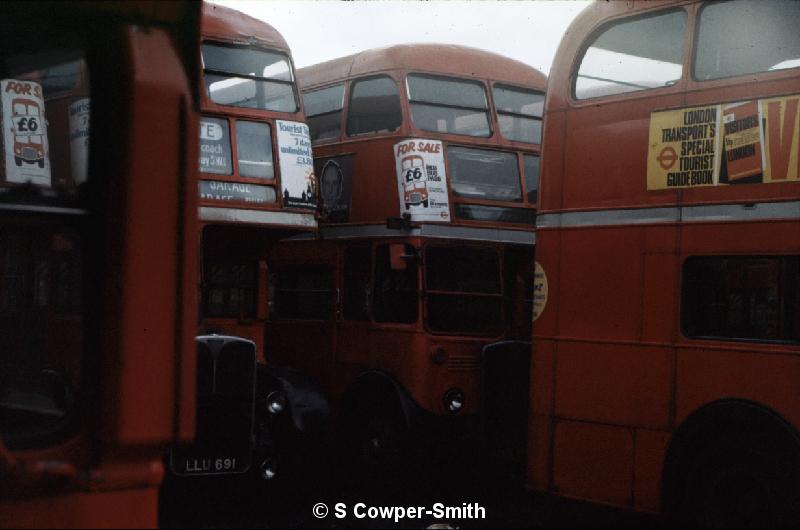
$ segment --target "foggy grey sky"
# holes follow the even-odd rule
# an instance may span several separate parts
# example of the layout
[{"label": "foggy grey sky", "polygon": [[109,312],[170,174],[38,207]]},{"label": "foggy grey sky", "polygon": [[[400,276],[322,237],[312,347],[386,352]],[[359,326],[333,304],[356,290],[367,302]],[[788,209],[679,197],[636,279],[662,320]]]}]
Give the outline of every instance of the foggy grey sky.
[{"label": "foggy grey sky", "polygon": [[263,20],[277,29],[289,43],[295,63],[298,68],[375,47],[408,42],[430,42],[460,44],[484,49],[523,61],[547,74],[561,37],[574,17],[587,5],[587,1],[493,1],[463,1],[457,0],[424,2],[412,0],[404,1],[356,1],[352,2],[293,0],[214,0],[218,3]]}]

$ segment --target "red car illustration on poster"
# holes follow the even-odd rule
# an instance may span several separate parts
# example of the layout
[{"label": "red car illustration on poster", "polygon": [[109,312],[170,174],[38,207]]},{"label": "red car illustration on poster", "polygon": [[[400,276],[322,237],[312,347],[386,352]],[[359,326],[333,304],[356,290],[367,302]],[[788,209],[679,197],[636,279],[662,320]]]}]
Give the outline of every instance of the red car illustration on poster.
[{"label": "red car illustration on poster", "polygon": [[423,156],[418,155],[411,155],[401,159],[401,167],[404,173],[403,181],[404,187],[404,197],[405,209],[408,210],[411,205],[421,205],[427,208],[429,203],[428,197],[427,180],[427,174],[425,169]]}]

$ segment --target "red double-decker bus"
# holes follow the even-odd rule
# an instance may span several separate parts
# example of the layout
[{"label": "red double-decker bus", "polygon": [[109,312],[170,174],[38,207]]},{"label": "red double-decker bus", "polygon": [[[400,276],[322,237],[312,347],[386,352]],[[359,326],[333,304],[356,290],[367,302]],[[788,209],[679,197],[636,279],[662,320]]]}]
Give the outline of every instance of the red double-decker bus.
[{"label": "red double-decker bus", "polygon": [[798,174],[798,102],[800,98],[800,39],[795,27],[800,8],[795,2],[598,2],[578,16],[562,41],[549,77],[536,253],[538,277],[530,395],[528,480],[534,490],[637,510],[670,514],[691,527],[796,526],[800,520],[800,403],[797,392],[800,367],[800,182]]},{"label": "red double-decker bus", "polygon": [[[282,474],[290,474],[288,460],[302,442],[298,439],[324,423],[327,411],[324,399],[308,405],[317,394],[311,382],[299,372],[268,367],[264,354],[264,336],[269,314],[268,304],[269,274],[267,256],[271,247],[280,239],[300,233],[317,232],[317,196],[310,139],[296,83],[290,50],[282,36],[270,25],[231,9],[205,2],[202,13],[200,57],[202,61],[198,166],[199,222],[197,237],[200,248],[199,268],[200,329],[208,348],[201,348],[198,359],[198,435],[194,444],[174,448],[170,455],[171,471],[183,477],[250,473],[271,481],[281,467]],[[233,336],[251,341],[250,345],[227,338]],[[180,490],[189,484],[178,479],[175,489]]]},{"label": "red double-decker bus", "polygon": [[452,453],[462,434],[477,432],[480,401],[480,355],[484,346],[502,339],[529,341],[534,223],[538,177],[541,116],[546,79],[538,70],[496,54],[459,46],[418,44],[375,49],[299,70],[299,75],[314,148],[324,218],[318,239],[296,237],[275,248],[269,259],[274,277],[267,345],[269,359],[299,367],[320,379],[337,413],[337,423],[347,449],[369,465],[390,459],[401,466],[416,449]]},{"label": "red double-decker bus", "polygon": [[0,97],[3,141],[0,176],[0,527],[149,527],[156,526],[158,489],[164,474],[162,459],[168,445],[194,437],[196,329],[196,193],[193,189],[197,145],[184,139],[198,127],[194,77],[199,36],[199,5],[188,3],[9,2],[2,5]]}]

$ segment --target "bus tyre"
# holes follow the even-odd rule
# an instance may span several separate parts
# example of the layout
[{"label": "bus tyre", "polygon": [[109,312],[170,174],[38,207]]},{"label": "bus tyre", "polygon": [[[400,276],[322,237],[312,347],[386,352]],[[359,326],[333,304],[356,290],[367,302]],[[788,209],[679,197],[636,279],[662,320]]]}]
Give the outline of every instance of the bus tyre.
[{"label": "bus tyre", "polygon": [[676,486],[683,488],[674,511],[675,521],[679,526],[697,528],[767,528],[796,527],[800,522],[800,450],[793,441],[777,439],[755,433],[726,432],[715,438],[715,442],[708,444],[688,457],[682,469],[681,478]]},{"label": "bus tyre", "polygon": [[14,159],[16,166],[20,167],[22,164],[22,160],[20,157],[16,157],[15,155]]}]

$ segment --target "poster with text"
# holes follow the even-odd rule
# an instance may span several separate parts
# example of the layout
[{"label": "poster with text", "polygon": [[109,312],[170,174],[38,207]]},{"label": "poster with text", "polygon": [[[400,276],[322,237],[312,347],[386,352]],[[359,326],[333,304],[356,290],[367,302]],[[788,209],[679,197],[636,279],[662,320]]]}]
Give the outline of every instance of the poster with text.
[{"label": "poster with text", "polygon": [[723,106],[722,116],[724,141],[724,156],[725,170],[721,176],[720,182],[734,182],[753,177],[761,181],[762,169],[761,130],[758,107],[758,102],[754,101]]},{"label": "poster with text", "polygon": [[712,186],[718,184],[719,172],[719,136],[718,131],[719,119],[719,108],[715,105],[651,113],[647,173],[647,188],[651,190],[705,186]]},{"label": "poster with text", "polygon": [[10,79],[5,79],[0,82],[0,94],[2,92],[3,134],[5,161],[5,181],[12,183],[30,183],[41,186],[51,187],[51,172],[44,102],[40,85],[36,82]]},{"label": "poster with text", "polygon": [[68,110],[69,114],[70,158],[73,183],[77,185],[87,182],[88,177],[89,142],[90,132],[90,98],[81,98],[70,105]]},{"label": "poster with text", "polygon": [[315,176],[311,144],[308,126],[300,122],[277,120],[276,124],[279,155],[280,174],[284,206],[297,207],[316,208],[317,200],[317,184]]},{"label": "poster with text", "polygon": [[800,96],[794,95],[767,99],[743,101],[710,106],[652,112],[650,121],[647,186],[649,190],[709,186],[788,182],[800,180],[800,165],[797,160],[800,149]]},{"label": "poster with text", "polygon": [[450,222],[450,214],[447,182],[444,158],[443,145],[441,141],[421,139],[408,139],[394,145],[396,164],[399,203],[401,216],[408,212],[411,221]]}]

